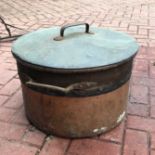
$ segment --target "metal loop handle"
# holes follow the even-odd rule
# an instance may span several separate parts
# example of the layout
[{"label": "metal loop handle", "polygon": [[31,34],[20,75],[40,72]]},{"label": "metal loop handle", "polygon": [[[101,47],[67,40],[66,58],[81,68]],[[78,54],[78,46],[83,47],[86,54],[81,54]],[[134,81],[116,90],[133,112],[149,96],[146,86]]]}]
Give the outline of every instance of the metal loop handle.
[{"label": "metal loop handle", "polygon": [[85,81],[72,84],[66,87],[64,87],[48,84],[42,83],[35,81],[30,77],[27,74],[23,73],[19,73],[20,78],[22,79],[22,83],[26,85],[28,87],[36,91],[42,92],[43,93],[66,96],[89,96],[106,93],[116,89],[123,85],[124,84],[130,79],[131,73],[132,72],[129,72],[126,77],[122,80],[116,80],[112,82],[106,84],[104,83],[100,83],[92,81]]},{"label": "metal loop handle", "polygon": [[90,27],[88,23],[77,23],[75,24],[69,24],[62,27],[61,26],[60,32],[60,36],[55,37],[54,39],[55,41],[59,41],[63,40],[64,36],[64,32],[67,28],[81,25],[85,25],[85,33],[88,33],[93,34],[89,32]]},{"label": "metal loop handle", "polygon": [[37,89],[44,89],[48,90],[47,89],[52,92],[54,92],[60,94],[78,94],[80,95],[91,92],[92,91],[97,89],[98,87],[98,83],[96,82],[81,82],[72,84],[66,87],[62,87],[53,85],[47,84],[36,82],[30,77],[27,75],[23,73],[20,73],[20,76],[22,76],[26,79],[25,84],[27,86]]}]

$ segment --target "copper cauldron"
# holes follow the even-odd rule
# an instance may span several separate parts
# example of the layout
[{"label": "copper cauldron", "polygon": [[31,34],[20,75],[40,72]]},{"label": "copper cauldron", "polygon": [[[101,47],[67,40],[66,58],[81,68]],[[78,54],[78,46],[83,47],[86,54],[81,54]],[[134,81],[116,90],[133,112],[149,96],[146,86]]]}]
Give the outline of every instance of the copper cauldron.
[{"label": "copper cauldron", "polygon": [[[12,45],[12,52],[17,61],[18,71],[22,86],[25,109],[28,120],[38,128],[48,134],[53,134],[64,137],[78,138],[81,137],[91,137],[105,132],[117,126],[123,119],[125,115],[126,104],[128,97],[129,82],[132,69],[133,58],[138,50],[138,46],[135,40],[126,34],[105,29],[93,27],[92,28],[86,23],[81,23],[83,24],[68,25],[61,28],[57,27],[42,29],[32,32],[21,37]],[[60,37],[58,35],[60,30]]]}]

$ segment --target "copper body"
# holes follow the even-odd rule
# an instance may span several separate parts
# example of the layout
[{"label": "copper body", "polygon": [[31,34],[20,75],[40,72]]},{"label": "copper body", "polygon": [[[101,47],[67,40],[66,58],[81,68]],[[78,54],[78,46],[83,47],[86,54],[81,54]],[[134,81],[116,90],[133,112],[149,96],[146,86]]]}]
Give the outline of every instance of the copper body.
[{"label": "copper body", "polygon": [[48,134],[52,134],[64,137],[74,138],[89,137],[97,135],[105,132],[113,128],[119,124],[122,120],[125,115],[129,84],[132,69],[133,57],[121,62],[107,66],[93,68],[83,69],[63,69],[47,68],[28,63],[23,61],[16,56],[17,61],[18,71],[22,86],[24,101],[25,108],[27,117],[32,124],[41,130]]},{"label": "copper body", "polygon": [[38,92],[32,90],[24,85],[22,85],[24,101],[25,108],[28,119],[37,127],[47,133],[52,134],[58,135],[58,136],[75,138],[84,137],[90,137],[105,132],[118,125],[122,120],[125,114],[126,105],[127,101],[128,93],[129,81],[119,88],[113,91],[108,93],[95,96],[83,97],[74,97],[54,96],[48,95]]}]

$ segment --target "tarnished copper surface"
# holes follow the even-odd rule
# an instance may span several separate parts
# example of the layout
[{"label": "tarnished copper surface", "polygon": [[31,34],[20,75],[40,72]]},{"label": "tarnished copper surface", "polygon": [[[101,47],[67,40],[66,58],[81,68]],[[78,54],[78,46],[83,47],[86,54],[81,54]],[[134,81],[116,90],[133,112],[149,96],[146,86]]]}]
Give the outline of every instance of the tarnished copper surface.
[{"label": "tarnished copper surface", "polygon": [[28,119],[37,127],[47,133],[53,134],[64,137],[78,138],[83,137],[89,137],[100,134],[107,131],[116,126],[120,123],[123,118],[125,114],[125,110],[127,101],[129,82],[126,83],[119,88],[111,92],[99,95],[87,97],[75,97],[55,96],[44,94],[30,89],[23,84],[22,85],[24,101],[25,108]]},{"label": "tarnished copper surface", "polygon": [[47,133],[53,134],[64,137],[78,138],[83,137],[89,137],[94,136],[107,131],[114,127],[120,123],[125,114],[125,109],[127,100],[128,88],[128,82],[130,78],[132,69],[133,57],[132,57],[127,60],[110,65],[101,67],[75,70],[66,69],[44,68],[32,64],[26,63],[17,58],[18,71],[19,75],[22,85],[24,101],[27,118],[37,127],[43,131]]}]

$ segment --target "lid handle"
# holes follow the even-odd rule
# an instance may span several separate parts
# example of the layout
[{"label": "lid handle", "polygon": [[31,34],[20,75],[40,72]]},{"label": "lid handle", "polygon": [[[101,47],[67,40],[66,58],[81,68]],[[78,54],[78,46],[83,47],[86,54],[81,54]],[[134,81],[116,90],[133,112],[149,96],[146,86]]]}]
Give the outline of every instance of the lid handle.
[{"label": "lid handle", "polygon": [[73,24],[63,25],[65,26],[61,27],[60,32],[60,36],[55,37],[54,39],[55,41],[59,41],[63,40],[64,36],[64,32],[67,28],[81,25],[85,25],[85,33],[87,33],[91,34],[93,33],[89,31],[90,27],[88,23],[75,23],[77,24]]}]

